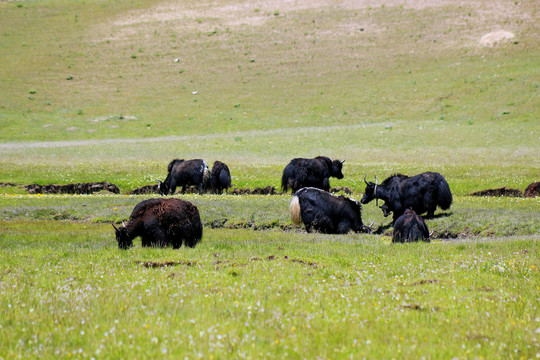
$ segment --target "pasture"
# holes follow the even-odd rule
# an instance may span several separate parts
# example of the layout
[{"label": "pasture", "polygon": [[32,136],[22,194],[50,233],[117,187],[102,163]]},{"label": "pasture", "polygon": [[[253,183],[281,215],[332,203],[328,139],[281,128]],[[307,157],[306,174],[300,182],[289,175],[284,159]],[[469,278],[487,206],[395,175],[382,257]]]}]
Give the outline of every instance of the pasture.
[{"label": "pasture", "polygon": [[[540,180],[540,4],[536,1],[305,1],[161,1],[43,0],[0,2],[0,184],[0,215],[0,359],[25,358],[248,358],[472,358],[529,359],[539,357],[539,279],[540,199],[467,196],[474,191],[505,186],[523,191],[528,184]],[[373,202],[363,206],[362,220],[380,231],[376,234],[323,235],[292,226],[288,212],[290,194],[265,196],[247,195],[182,195],[199,208],[204,228],[203,241],[193,249],[143,249],[138,238],[133,249],[119,251],[111,224],[127,220],[135,204],[152,196],[125,195],[129,190],[165,179],[167,165],[173,158],[219,160],[230,166],[233,188],[279,187],[282,169],[293,158],[319,155],[345,160],[342,180],[330,179],[331,186],[348,187],[357,201],[363,196],[365,175],[371,181],[399,172],[413,175],[427,170],[443,173],[455,197],[451,208],[426,221],[433,238],[431,243],[392,245],[390,224]],[[122,194],[68,195],[28,195],[24,184],[63,184],[106,180],[119,186]]]}]

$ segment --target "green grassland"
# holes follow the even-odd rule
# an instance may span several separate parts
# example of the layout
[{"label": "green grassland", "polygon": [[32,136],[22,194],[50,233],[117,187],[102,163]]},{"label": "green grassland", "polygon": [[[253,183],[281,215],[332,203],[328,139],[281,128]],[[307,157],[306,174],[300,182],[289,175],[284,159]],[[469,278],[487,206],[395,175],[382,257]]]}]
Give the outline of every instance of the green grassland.
[{"label": "green grassland", "polygon": [[[0,188],[0,359],[25,358],[174,358],[203,359],[328,358],[538,359],[540,200],[536,198],[482,198],[466,196],[473,191],[504,186],[522,190],[540,176],[540,3],[536,1],[424,1],[237,1],[66,0],[0,1],[0,183],[16,184]],[[129,190],[165,179],[168,162],[173,158],[219,160],[229,164],[234,188],[279,187],[282,170],[291,158],[321,155],[345,160],[343,180],[331,179],[331,186],[349,186],[356,201],[362,196],[365,175],[372,181],[397,172],[409,174],[438,170],[448,181],[455,199],[451,208],[426,221],[434,236],[430,244],[391,245],[391,223],[372,202],[363,206],[362,217],[378,234],[314,235],[292,225],[288,213],[290,195],[256,196],[185,195],[199,208],[204,226],[203,240],[195,249],[143,249],[138,239],[129,251],[118,251],[111,224],[127,220],[134,206],[150,196],[125,196]],[[119,185],[122,195],[28,195],[22,185],[106,181]],[[505,30],[515,37],[487,44],[483,35]]]},{"label": "green grassland", "polygon": [[81,358],[184,358],[363,358],[534,358],[538,350],[537,330],[538,326],[538,237],[518,237],[390,246],[388,238],[352,234],[341,236],[273,231],[206,229],[203,242],[194,249],[142,249],[139,243],[129,252],[116,249],[109,224],[15,220],[3,225],[1,259],[2,280],[0,284],[2,318],[0,331],[3,341],[2,358]]}]

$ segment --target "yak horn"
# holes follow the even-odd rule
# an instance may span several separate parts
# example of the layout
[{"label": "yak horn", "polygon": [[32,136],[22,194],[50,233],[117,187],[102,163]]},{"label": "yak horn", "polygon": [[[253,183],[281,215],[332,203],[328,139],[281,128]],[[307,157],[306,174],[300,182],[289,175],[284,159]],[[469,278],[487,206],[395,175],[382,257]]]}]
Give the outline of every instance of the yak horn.
[{"label": "yak horn", "polygon": [[116,231],[119,231],[117,227],[113,224],[111,224]]},{"label": "yak horn", "polygon": [[343,159],[345,160],[341,161],[342,165],[344,163],[346,159]]},{"label": "yak horn", "polygon": [[126,226],[124,222],[123,220],[122,223],[123,227],[127,227]]},{"label": "yak horn", "polygon": [[375,184],[378,185],[377,175],[376,177],[375,175]]},{"label": "yak horn", "polygon": [[367,181],[366,180],[366,174],[364,177],[364,182],[367,184],[365,185],[369,185]]},{"label": "yak horn", "polygon": [[375,221],[371,221],[373,222],[367,227],[371,228],[371,227]]}]

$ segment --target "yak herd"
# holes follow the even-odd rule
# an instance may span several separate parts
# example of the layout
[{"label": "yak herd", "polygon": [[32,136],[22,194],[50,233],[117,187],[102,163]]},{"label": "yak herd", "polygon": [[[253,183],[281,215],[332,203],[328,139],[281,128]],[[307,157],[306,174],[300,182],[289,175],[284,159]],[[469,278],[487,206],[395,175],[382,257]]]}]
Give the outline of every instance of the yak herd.
[{"label": "yak herd", "polygon": [[[344,196],[336,196],[329,193],[329,178],[334,177],[340,179],[344,177],[342,170],[344,161],[335,160],[321,156],[312,159],[295,158],[286,166],[283,172],[281,185],[285,194],[290,188],[293,194],[289,209],[291,221],[298,226],[303,223],[307,232],[316,231],[328,234],[345,234],[350,231],[359,232],[372,232],[371,227],[363,224],[361,216],[361,204],[367,204],[373,200],[383,200],[384,204],[380,207],[385,217],[393,213],[393,242],[429,241],[430,234],[424,219],[418,215],[427,213],[426,217],[433,217],[437,206],[446,211],[452,204],[452,196],[449,186],[443,176],[435,172],[425,172],[411,177],[400,174],[392,175],[379,184],[375,177],[375,183],[364,180],[366,184],[365,192],[360,202]],[[203,229],[197,207],[188,201],[175,198],[157,198],[143,201],[136,206],[130,216],[128,223],[119,228],[114,227],[119,248],[126,249],[133,245],[133,239],[140,236],[142,240],[142,246],[164,247],[169,245],[176,249],[183,245],[193,247],[201,240]],[[181,187],[184,194],[188,186],[195,186],[200,194],[210,187],[213,192],[220,194],[231,187],[231,177],[229,169],[223,162],[215,161],[211,171],[204,160],[199,159],[187,160],[174,159],[169,163],[167,177],[163,182],[159,181],[158,190],[161,195],[174,194],[177,187]]]}]

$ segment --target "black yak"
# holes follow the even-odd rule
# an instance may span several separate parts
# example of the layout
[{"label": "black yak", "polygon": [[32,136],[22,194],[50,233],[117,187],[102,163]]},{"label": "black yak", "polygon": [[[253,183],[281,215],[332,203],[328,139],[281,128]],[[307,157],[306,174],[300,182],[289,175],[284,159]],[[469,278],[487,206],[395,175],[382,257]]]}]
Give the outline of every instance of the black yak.
[{"label": "black yak", "polygon": [[344,177],[342,173],[342,167],[345,160],[341,161],[337,160],[332,160],[327,157],[319,156],[313,159],[297,158],[290,161],[283,171],[281,188],[286,192],[291,188],[293,193],[304,187],[315,187],[327,191],[330,189],[329,178],[334,177],[341,179]]},{"label": "black yak", "polygon": [[189,185],[193,185],[197,187],[199,194],[203,194],[205,187],[207,184],[210,177],[210,172],[205,161],[200,159],[187,160],[179,159],[175,159],[170,162],[168,166],[168,173],[167,177],[163,182],[159,181],[158,190],[161,195],[174,194],[177,186],[182,186],[182,193],[184,193]]},{"label": "black yak", "polygon": [[434,172],[427,172],[411,177],[404,175],[398,174],[390,176],[380,184],[365,181],[367,185],[361,203],[366,204],[375,199],[381,199],[386,202],[382,209],[386,216],[393,211],[393,223],[404,213],[406,209],[413,209],[418,215],[427,212],[427,217],[433,217],[437,206],[445,210],[451,206],[452,200],[452,195],[448,184],[441,174]]},{"label": "black yak", "polygon": [[224,191],[223,190],[227,191],[227,189],[231,187],[231,177],[229,169],[227,165],[219,161],[215,161],[212,168],[211,173],[211,185],[214,192],[220,194]]},{"label": "black yak", "polygon": [[331,234],[345,234],[352,230],[356,232],[368,232],[370,228],[363,225],[361,217],[361,205],[356,201],[346,197],[340,196],[335,196],[323,190],[311,187],[301,189],[294,194],[289,209],[291,219],[294,224],[299,225],[303,222],[307,232],[314,230],[324,233]]},{"label": "black yak", "polygon": [[136,206],[130,216],[128,223],[119,228],[114,227],[116,232],[116,238],[120,249],[126,249],[133,246],[133,239],[139,236],[141,237],[143,247],[153,246],[158,247],[163,247],[171,245],[175,249],[180,248],[183,242],[186,246],[193,247],[201,240],[202,236],[203,228],[197,207],[190,202],[175,198],[168,198],[164,199],[151,199],[143,201]]},{"label": "black yak", "polygon": [[403,243],[414,242],[421,240],[429,242],[429,236],[430,236],[428,228],[424,220],[411,209],[407,209],[394,223],[393,236],[392,242],[399,242]]}]

